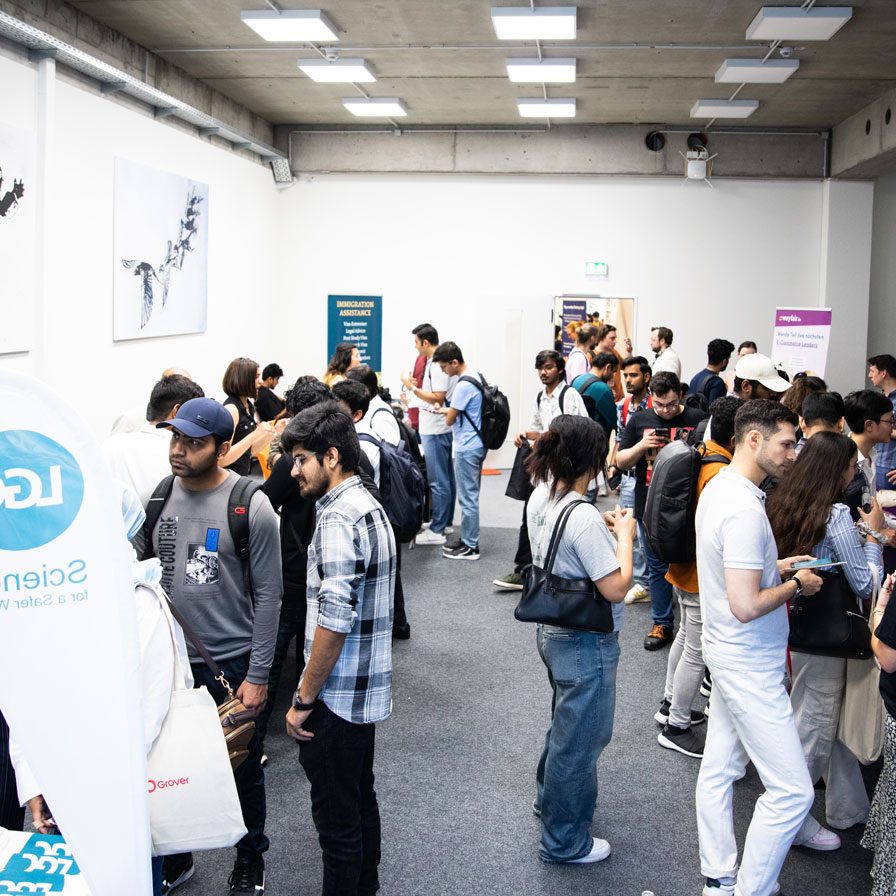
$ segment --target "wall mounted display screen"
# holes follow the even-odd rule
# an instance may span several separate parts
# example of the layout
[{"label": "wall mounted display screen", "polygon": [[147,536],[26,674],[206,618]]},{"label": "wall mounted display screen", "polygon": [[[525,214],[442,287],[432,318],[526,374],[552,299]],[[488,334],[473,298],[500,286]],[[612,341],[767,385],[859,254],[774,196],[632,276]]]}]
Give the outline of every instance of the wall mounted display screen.
[{"label": "wall mounted display screen", "polygon": [[115,163],[114,230],[114,322],[113,337],[116,341],[202,332],[206,330],[208,261],[208,188],[206,184],[119,158]]}]

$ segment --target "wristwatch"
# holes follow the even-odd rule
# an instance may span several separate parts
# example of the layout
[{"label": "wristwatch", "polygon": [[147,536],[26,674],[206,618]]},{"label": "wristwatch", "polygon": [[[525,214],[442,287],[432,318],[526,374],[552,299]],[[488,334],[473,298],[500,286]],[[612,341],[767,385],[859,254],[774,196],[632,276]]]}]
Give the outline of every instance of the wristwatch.
[{"label": "wristwatch", "polygon": [[299,691],[297,690],[293,696],[292,707],[299,711],[308,711],[314,708],[316,704],[314,700],[309,703],[302,703],[299,697]]},{"label": "wristwatch", "polygon": [[794,594],[792,599],[796,600],[795,599],[803,596],[803,589],[800,581],[796,575],[794,575],[792,581],[796,582],[796,590]]}]

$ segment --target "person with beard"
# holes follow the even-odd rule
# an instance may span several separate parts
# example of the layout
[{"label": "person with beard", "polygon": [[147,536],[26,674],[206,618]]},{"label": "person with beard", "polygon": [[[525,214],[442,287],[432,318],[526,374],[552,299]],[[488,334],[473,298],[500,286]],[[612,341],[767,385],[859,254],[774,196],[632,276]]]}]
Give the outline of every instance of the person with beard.
[{"label": "person with beard", "polygon": [[323,894],[374,894],[378,891],[381,831],[373,768],[376,724],[390,716],[392,705],[392,613],[397,563],[395,538],[383,507],[372,498],[358,475],[361,450],[353,421],[338,403],[328,401],[302,411],[289,423],[281,438],[285,452],[294,458],[294,474],[303,498],[316,500],[317,523],[308,552],[305,668],[286,718],[287,733],[300,744],[300,761],[311,786],[312,814],[323,854]]},{"label": "person with beard", "polygon": [[[765,496],[759,486],[767,476],[780,477],[794,464],[796,415],[776,401],[755,400],[743,403],[735,417],[733,461],[704,488],[696,513],[696,550],[702,620],[704,659],[712,674],[712,713],[696,790],[696,802],[701,872],[706,878],[702,896],[772,896],[781,890],[776,880],[789,849],[813,803],[814,792],[785,684],[789,624],[785,604],[799,595],[818,593],[823,580],[808,569],[792,570],[793,562],[810,558],[803,556],[778,559],[777,544],[765,510]],[[731,803],[734,783],[744,775],[748,762],[753,762],[765,790],[757,802],[739,866]]]}]

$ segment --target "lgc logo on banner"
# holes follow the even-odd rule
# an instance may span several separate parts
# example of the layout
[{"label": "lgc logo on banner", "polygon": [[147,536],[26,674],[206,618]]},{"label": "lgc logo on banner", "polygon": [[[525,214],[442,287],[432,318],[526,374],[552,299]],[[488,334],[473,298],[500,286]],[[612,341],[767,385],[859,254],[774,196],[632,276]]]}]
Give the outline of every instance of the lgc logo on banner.
[{"label": "lgc logo on banner", "polygon": [[52,541],[68,529],[77,515],[83,499],[84,483],[79,465],[70,452],[53,440],[39,433],[26,430],[0,431],[0,550],[20,551],[40,547]]}]

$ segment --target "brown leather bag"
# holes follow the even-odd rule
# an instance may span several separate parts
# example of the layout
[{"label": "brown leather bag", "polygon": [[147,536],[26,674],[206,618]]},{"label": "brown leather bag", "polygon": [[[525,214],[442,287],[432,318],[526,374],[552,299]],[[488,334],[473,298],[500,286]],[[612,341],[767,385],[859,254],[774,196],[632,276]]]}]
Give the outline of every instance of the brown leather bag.
[{"label": "brown leather bag", "polygon": [[248,758],[248,746],[255,732],[255,712],[247,709],[236,696],[230,684],[196,633],[168,598],[168,604],[173,617],[178,622],[187,638],[192,642],[215,678],[227,691],[227,698],[218,707],[219,718],[226,743],[231,766],[234,771]]}]

